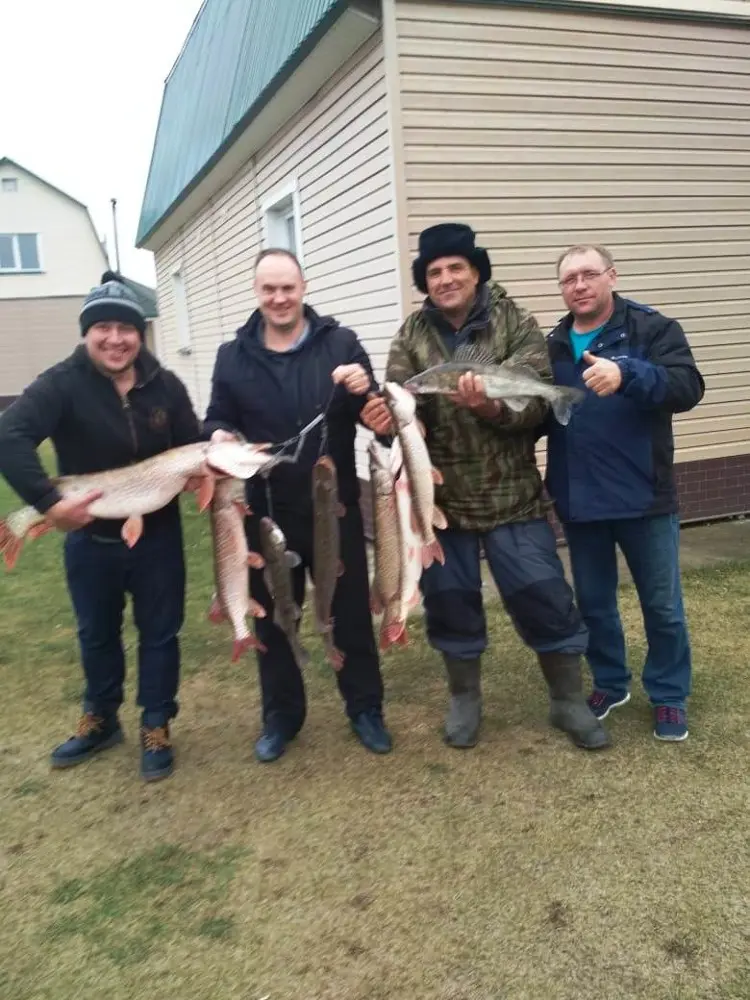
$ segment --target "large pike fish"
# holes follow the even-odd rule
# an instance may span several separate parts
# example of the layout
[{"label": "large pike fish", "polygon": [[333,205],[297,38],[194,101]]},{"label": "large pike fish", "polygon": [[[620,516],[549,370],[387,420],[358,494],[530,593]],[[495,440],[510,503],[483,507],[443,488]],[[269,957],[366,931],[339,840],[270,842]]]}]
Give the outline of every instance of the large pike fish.
[{"label": "large pike fish", "polygon": [[247,615],[266,617],[266,609],[250,597],[248,566],[261,569],[265,563],[261,556],[248,550],[245,528],[245,518],[248,512],[245,501],[245,488],[243,480],[227,478],[217,481],[210,508],[213,542],[214,567],[216,588],[209,613],[210,620],[217,624],[226,620],[231,623],[234,635],[232,661],[236,662],[247,649],[266,650],[248,628]]},{"label": "large pike fish", "polygon": [[490,355],[473,345],[462,345],[456,351],[451,361],[429,368],[404,382],[404,388],[417,395],[428,394],[449,394],[457,392],[459,378],[469,373],[481,376],[488,399],[501,399],[513,412],[522,412],[533,397],[540,397],[548,402],[558,422],[564,425],[568,424],[574,406],[584,398],[585,393],[577,388],[557,386],[549,382],[545,382],[533,368],[524,364],[504,362],[497,364]]},{"label": "large pike fish", "polygon": [[285,536],[276,523],[269,517],[262,517],[260,523],[261,554],[265,562],[265,575],[266,585],[274,603],[274,613],[273,622],[284,634],[288,641],[293,655],[301,670],[306,664],[309,658],[299,642],[298,628],[301,617],[301,611],[294,598],[292,572],[301,562],[299,555],[288,550]]},{"label": "large pike fish", "polygon": [[[218,443],[199,442],[175,448],[138,463],[111,470],[88,474],[59,477],[51,480],[64,498],[83,496],[92,491],[101,491],[103,495],[91,503],[88,509],[93,518],[125,520],[120,534],[129,547],[135,546],[143,531],[143,516],[163,508],[187,486],[189,480],[199,479],[198,505],[203,512],[211,502],[217,476],[229,476],[241,479],[249,479],[275,459],[265,451],[269,445],[258,445],[237,441],[226,441]],[[14,566],[26,537],[37,537],[53,527],[34,507],[26,507],[10,514],[0,525],[0,550],[9,569]]]},{"label": "large pike fish", "polygon": [[313,547],[314,607],[317,630],[322,635],[328,661],[335,670],[340,670],[344,663],[344,655],[335,647],[333,632],[332,605],[339,577],[345,572],[340,557],[340,536],[339,519],[345,515],[345,509],[339,501],[336,467],[331,458],[325,455],[317,461],[313,469]]},{"label": "large pike fish", "polygon": [[415,529],[408,481],[403,467],[400,445],[396,439],[390,452],[376,441],[371,442],[369,449],[371,490],[374,527],[374,552],[375,572],[371,588],[373,613],[382,613],[380,636],[380,650],[386,650],[395,643],[407,645],[406,622],[409,610],[420,600],[418,586],[422,571],[421,540]]},{"label": "large pike fish", "polygon": [[414,515],[422,542],[421,555],[424,569],[428,567],[436,560],[444,564],[444,556],[442,548],[434,533],[434,527],[447,528],[447,523],[444,513],[435,505],[434,492],[435,483],[442,483],[442,475],[432,466],[426,444],[417,424],[416,415],[416,400],[411,393],[396,383],[386,382],[383,387],[383,394],[394,422],[400,443],[413,503]]}]

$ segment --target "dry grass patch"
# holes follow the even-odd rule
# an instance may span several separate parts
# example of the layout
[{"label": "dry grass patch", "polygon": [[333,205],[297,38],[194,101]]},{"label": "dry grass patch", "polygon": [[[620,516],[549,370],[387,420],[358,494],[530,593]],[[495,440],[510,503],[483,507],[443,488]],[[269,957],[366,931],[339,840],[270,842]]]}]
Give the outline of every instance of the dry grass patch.
[{"label": "dry grass patch", "polygon": [[[750,995],[750,907],[747,639],[750,575],[742,563],[685,576],[696,666],[689,742],[666,747],[652,740],[649,710],[641,692],[610,722],[616,745],[608,754],[586,755],[546,726],[544,686],[531,657],[515,637],[497,603],[491,606],[492,650],[486,669],[486,724],[477,750],[457,753],[439,742],[445,692],[436,656],[426,647],[416,621],[412,647],[386,658],[387,716],[397,742],[394,754],[380,759],[363,752],[348,729],[332,676],[318,654],[308,673],[311,715],[299,738],[277,765],[261,767],[251,759],[259,712],[254,661],[229,663],[230,636],[204,619],[212,587],[207,522],[194,517],[191,499],[186,503],[190,585],[180,715],[173,726],[179,765],[171,780],[148,788],[138,779],[137,716],[131,702],[123,712],[127,743],[78,769],[51,774],[46,754],[74,725],[80,682],[75,636],[62,578],[58,537],[45,537],[24,551],[15,572],[1,578],[0,651],[4,695],[0,704],[0,996],[15,1000],[76,1000],[87,994],[122,1000],[153,995],[184,1000],[402,1000],[746,1000]],[[634,665],[643,655],[636,603],[628,589],[623,594]],[[0,495],[0,512],[12,506],[11,497]]]}]

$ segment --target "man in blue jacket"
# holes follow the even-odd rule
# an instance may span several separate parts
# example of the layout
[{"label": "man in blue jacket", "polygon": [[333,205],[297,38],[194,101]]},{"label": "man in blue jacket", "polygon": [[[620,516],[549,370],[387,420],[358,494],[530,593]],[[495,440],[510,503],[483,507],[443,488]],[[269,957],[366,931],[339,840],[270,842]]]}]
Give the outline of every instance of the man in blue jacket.
[{"label": "man in blue jacket", "polygon": [[588,390],[566,427],[549,420],[546,482],[567,539],[579,607],[590,632],[588,656],[595,684],[589,703],[600,720],[630,699],[630,676],[618,607],[616,546],[623,552],[639,595],[649,649],[641,678],[654,710],[654,735],[660,740],[679,741],[688,737],[686,702],[691,690],[691,654],[680,583],[678,506],[674,479],[672,415],[695,408],[704,394],[704,383],[680,324],[647,306],[623,298],[615,292],[616,273],[612,257],[604,247],[589,245],[571,247],[558,260],[558,281],[568,313],[547,338],[555,382]]},{"label": "man in blue jacket", "polygon": [[[233,340],[220,346],[213,373],[212,394],[203,427],[217,440],[239,430],[248,441],[280,443],[292,438],[318,415],[327,411],[325,442],[321,425],[307,436],[296,463],[276,465],[269,478],[270,509],[263,479],[251,480],[248,502],[253,514],[246,523],[250,550],[260,551],[259,524],[261,516],[270,514],[286,536],[288,548],[301,556],[301,565],[292,570],[296,604],[303,606],[306,570],[313,568],[312,468],[323,447],[337,468],[339,499],[346,512],[340,520],[341,560],[344,570],[332,604],[335,645],[344,654],[344,666],[335,674],[353,731],[366,748],[379,754],[391,750],[391,738],[382,720],[383,685],[370,612],[368,570],[354,449],[356,426],[368,392],[374,385],[370,361],[354,332],[330,317],[322,317],[304,303],[305,283],[297,257],[285,250],[263,250],[256,261],[255,286],[258,307]],[[256,635],[266,649],[258,655],[263,705],[263,730],[254,750],[260,762],[275,761],[302,727],[307,712],[302,672],[282,631],[273,623],[272,602],[261,570],[251,570],[251,596],[269,610],[268,617],[255,620]]]}]

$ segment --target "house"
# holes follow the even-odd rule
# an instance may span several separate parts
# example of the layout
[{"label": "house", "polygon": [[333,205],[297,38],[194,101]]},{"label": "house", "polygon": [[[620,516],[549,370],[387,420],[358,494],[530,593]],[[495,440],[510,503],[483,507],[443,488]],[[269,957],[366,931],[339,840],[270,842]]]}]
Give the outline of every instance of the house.
[{"label": "house", "polygon": [[750,509],[750,2],[743,0],[515,0],[247,0],[205,0],[166,84],[140,222],[138,244],[155,252],[163,359],[185,379],[199,411],[206,407],[216,349],[253,310],[251,265],[258,250],[270,244],[292,247],[304,262],[311,304],[357,329],[381,374],[390,340],[405,313],[420,300],[409,279],[419,230],[446,219],[469,222],[491,255],[497,278],[550,330],[563,310],[553,267],[558,252],[570,244],[590,240],[605,243],[616,257],[622,291],[681,320],[708,381],[703,404],[676,420],[676,453],[684,519],[729,515]]},{"label": "house", "polygon": [[[37,375],[69,354],[80,341],[78,316],[85,297],[109,266],[106,254],[86,206],[9,158],[0,159],[0,410],[15,398]],[[155,292],[139,283],[129,281],[148,315],[147,335],[153,346],[155,318],[157,314]]]}]

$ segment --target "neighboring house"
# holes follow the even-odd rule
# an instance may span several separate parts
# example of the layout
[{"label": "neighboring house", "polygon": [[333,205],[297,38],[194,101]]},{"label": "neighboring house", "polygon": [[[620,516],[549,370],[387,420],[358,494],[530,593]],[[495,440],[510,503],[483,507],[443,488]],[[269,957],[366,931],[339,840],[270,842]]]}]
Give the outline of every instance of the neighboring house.
[{"label": "neighboring house", "polygon": [[[69,354],[80,341],[78,316],[85,297],[108,267],[108,260],[86,206],[7,157],[0,159],[0,410],[16,397],[37,375]],[[142,303],[149,319],[147,334],[150,344],[154,341],[153,322],[157,314],[155,292],[144,285],[129,281]]]},{"label": "neighboring house", "polygon": [[381,0],[206,0],[166,84],[137,242],[156,254],[163,359],[186,380],[199,411],[206,407],[216,347],[241,324],[254,306],[251,284],[253,256],[268,243],[292,247],[304,262],[311,304],[357,329],[381,374],[389,341],[406,313],[419,299],[409,280],[418,231],[440,220],[470,222],[491,254],[496,276],[549,330],[563,310],[553,263],[563,247],[586,239],[606,243],[616,256],[623,293],[661,309],[683,322],[709,386],[703,404],[676,420],[676,450],[685,519],[750,510],[750,4],[741,0],[653,0],[526,2]]}]

